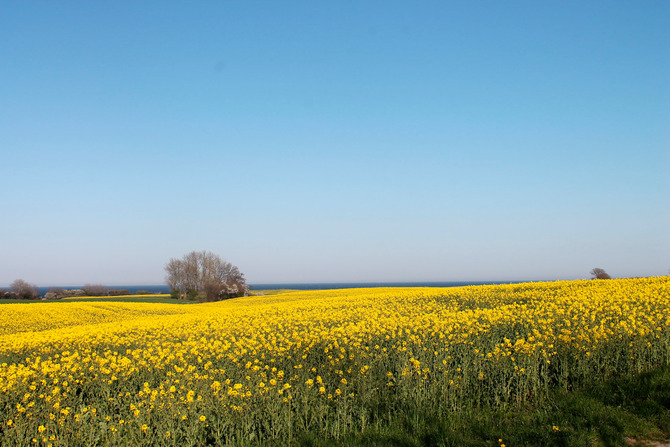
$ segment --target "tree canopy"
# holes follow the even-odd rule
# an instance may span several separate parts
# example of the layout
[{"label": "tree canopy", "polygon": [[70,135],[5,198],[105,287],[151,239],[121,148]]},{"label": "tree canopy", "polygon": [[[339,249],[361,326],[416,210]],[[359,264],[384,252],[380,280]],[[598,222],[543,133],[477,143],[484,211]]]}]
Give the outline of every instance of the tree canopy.
[{"label": "tree canopy", "polygon": [[165,267],[166,281],[172,292],[181,298],[190,298],[202,297],[210,301],[214,301],[227,298],[246,295],[248,290],[244,276],[240,271],[238,267],[224,260],[220,256],[208,251],[193,251],[178,259],[172,257]]},{"label": "tree canopy", "polygon": [[10,285],[12,293],[19,299],[39,299],[40,297],[39,291],[38,287],[25,281],[21,279],[17,279]]},{"label": "tree canopy", "polygon": [[600,268],[595,268],[590,272],[593,277],[593,279],[611,279],[611,277],[604,269]]}]

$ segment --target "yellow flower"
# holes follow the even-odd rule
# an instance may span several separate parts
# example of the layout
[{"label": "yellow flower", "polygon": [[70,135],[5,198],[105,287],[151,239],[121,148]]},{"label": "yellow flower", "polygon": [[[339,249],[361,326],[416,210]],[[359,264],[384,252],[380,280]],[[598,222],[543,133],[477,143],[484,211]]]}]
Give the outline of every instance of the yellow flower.
[{"label": "yellow flower", "polygon": [[[91,429],[107,418],[103,408],[121,408],[122,417],[130,416],[139,429],[145,413],[165,434],[166,421],[189,413],[189,420],[201,418],[189,402],[217,405],[226,411],[244,413],[250,427],[266,416],[276,418],[278,411],[295,411],[281,402],[306,400],[314,387],[320,399],[333,398],[335,408],[343,395],[352,409],[395,388],[409,392],[420,387],[426,392],[416,393],[412,403],[423,406],[429,399],[422,397],[438,392],[454,403],[479,386],[492,395],[508,395],[506,389],[548,389],[563,358],[583,375],[593,374],[595,365],[607,374],[616,374],[619,367],[649,367],[663,361],[670,334],[670,277],[598,281],[566,281],[451,288],[379,288],[299,292],[190,306],[150,303],[40,303],[38,312],[33,305],[4,305],[0,317],[0,388],[12,425],[5,419],[5,432],[21,427],[24,413],[29,425],[56,422],[66,430]],[[91,394],[85,404],[100,408],[100,415],[81,407],[77,389],[109,390],[108,379],[117,378],[124,391]],[[616,363],[607,356],[613,349],[623,354]],[[51,426],[37,438],[45,446]],[[109,435],[124,428],[110,422]],[[350,384],[360,385],[361,393],[351,393]],[[318,411],[308,405],[307,412]]]},{"label": "yellow flower", "polygon": [[206,416],[202,415],[199,418],[200,422],[205,422],[206,418]]}]

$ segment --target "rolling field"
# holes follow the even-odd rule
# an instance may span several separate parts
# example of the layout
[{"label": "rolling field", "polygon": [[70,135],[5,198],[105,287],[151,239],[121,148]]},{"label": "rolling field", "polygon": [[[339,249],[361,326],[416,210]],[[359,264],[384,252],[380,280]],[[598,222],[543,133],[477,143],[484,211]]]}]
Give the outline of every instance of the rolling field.
[{"label": "rolling field", "polygon": [[[159,302],[85,301],[0,305],[0,446],[182,445],[244,445],[297,442],[306,432],[332,441],[388,423],[399,415],[419,409],[439,417],[484,408],[503,409],[539,405],[558,390],[573,390],[591,381],[627,376],[670,364],[670,277],[593,281],[571,281],[449,288],[382,288],[292,292],[186,306]],[[562,436],[559,422],[547,425],[548,436]]]}]

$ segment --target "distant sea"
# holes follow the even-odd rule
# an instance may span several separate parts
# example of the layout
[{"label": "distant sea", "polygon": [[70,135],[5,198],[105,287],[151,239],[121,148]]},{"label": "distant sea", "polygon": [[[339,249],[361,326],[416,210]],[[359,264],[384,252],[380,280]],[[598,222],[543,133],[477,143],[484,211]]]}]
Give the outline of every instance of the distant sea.
[{"label": "distant sea", "polygon": [[[359,282],[337,283],[267,283],[249,284],[252,290],[265,290],[284,289],[307,290],[320,290],[331,289],[354,288],[391,287],[456,287],[472,285],[483,285],[504,284],[526,282],[524,281],[447,281],[445,282]],[[107,287],[111,289],[125,289],[132,293],[139,291],[148,291],[152,293],[169,293],[169,287],[166,285],[118,285]],[[42,296],[52,287],[39,287],[39,291]],[[84,286],[63,286],[62,289],[79,289]]]}]

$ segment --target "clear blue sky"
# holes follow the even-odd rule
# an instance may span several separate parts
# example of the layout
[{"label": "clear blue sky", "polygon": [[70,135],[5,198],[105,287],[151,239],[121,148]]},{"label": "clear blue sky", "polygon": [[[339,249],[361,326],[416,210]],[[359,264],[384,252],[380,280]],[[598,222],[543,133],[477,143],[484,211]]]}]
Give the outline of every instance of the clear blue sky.
[{"label": "clear blue sky", "polygon": [[211,250],[240,267],[250,282],[386,281],[564,279],[588,277],[592,267],[602,267],[614,277],[668,274],[670,257],[670,1],[525,1],[141,2],[60,2],[2,1],[0,9],[0,286],[19,278],[41,285],[163,283],[165,261],[193,250]]}]

